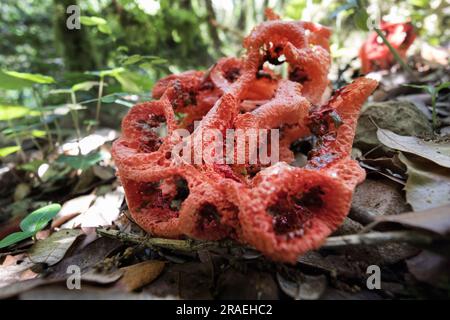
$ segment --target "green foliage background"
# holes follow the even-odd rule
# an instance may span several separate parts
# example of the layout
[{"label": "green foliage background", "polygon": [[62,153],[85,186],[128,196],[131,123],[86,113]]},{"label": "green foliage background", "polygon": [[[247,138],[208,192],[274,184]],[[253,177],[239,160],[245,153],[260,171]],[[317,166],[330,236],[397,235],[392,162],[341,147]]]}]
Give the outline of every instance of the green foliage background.
[{"label": "green foliage background", "polygon": [[[356,0],[339,1],[293,0],[230,0],[226,1],[208,0],[32,0],[2,0],[0,8],[0,70],[0,111],[10,115],[11,106],[18,106],[27,110],[21,117],[4,117],[0,122],[0,147],[10,147],[26,138],[38,140],[47,134],[49,138],[57,134],[59,139],[72,135],[76,126],[72,121],[76,115],[82,130],[99,124],[97,120],[110,127],[118,127],[121,117],[134,102],[150,99],[149,92],[154,82],[164,75],[194,68],[206,69],[221,56],[242,54],[241,41],[252,27],[264,19],[264,7],[271,7],[285,19],[300,19],[318,22],[333,28],[332,51],[335,65],[343,65],[356,56],[358,45],[367,34],[356,28],[354,22]],[[382,14],[405,21],[410,18],[420,35],[420,40],[435,45],[448,45],[450,31],[447,2],[443,0],[427,1],[420,0],[396,1],[371,0],[368,4],[379,9]],[[73,4],[79,5],[85,22],[79,30],[68,30],[66,8]],[[52,80],[46,83],[9,75],[8,71],[51,76]],[[128,94],[137,95],[137,99],[128,100],[120,98]],[[89,23],[90,19],[98,19],[100,23]],[[95,115],[102,108],[99,119]],[[63,107],[71,112],[60,112]],[[99,106],[98,97],[103,97]]]}]

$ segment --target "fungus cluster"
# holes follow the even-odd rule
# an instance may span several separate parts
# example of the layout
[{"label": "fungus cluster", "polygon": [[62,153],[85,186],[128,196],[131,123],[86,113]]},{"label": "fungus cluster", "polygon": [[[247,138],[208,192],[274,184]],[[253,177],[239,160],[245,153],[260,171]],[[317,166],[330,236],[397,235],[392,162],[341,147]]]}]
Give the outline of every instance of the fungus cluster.
[{"label": "fungus cluster", "polygon": [[[113,144],[113,154],[132,217],[141,227],[154,236],[173,238],[187,237],[196,239],[215,240],[230,238],[252,246],[274,260],[293,263],[302,254],[321,245],[325,238],[341,224],[348,213],[354,187],[366,177],[364,171],[350,156],[357,120],[361,106],[377,85],[376,81],[362,77],[338,91],[328,100],[329,83],[327,77],[331,61],[329,49],[330,29],[310,22],[285,22],[268,9],[268,20],[254,28],[243,44],[246,52],[242,58],[222,58],[207,71],[190,71],[162,78],[154,87],[152,93],[155,100],[135,105],[122,121],[122,137]],[[248,163],[227,163],[204,161],[193,163],[173,156],[173,149],[182,141],[189,143],[200,141],[204,150],[218,141],[202,136],[206,129],[216,129],[223,133],[232,128],[245,133],[255,129],[279,129],[279,162],[274,164]],[[306,166],[298,167],[291,165],[294,160],[293,143],[314,135],[315,145],[309,152]],[[288,64],[285,78],[276,73],[271,65]],[[179,134],[180,127],[190,132],[187,138]]]}]

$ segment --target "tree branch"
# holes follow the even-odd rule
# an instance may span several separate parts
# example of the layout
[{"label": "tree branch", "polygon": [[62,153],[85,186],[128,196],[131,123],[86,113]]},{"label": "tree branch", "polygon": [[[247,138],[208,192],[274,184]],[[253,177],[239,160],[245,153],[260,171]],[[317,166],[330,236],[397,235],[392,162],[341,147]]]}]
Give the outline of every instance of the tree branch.
[{"label": "tree branch", "polygon": [[186,252],[188,252],[208,249],[229,248],[233,248],[240,247],[240,245],[230,240],[220,241],[208,241],[186,240],[182,240],[158,238],[143,237],[128,233],[123,232],[116,230],[110,230],[103,228],[98,228],[96,233],[102,236],[118,239],[124,242],[129,242],[143,245],[152,248],[161,248]]},{"label": "tree branch", "polygon": [[321,248],[334,248],[357,245],[378,245],[388,243],[408,243],[414,245],[430,245],[436,238],[422,232],[406,230],[406,231],[373,232],[369,233],[348,235],[333,237],[329,237]]},{"label": "tree branch", "polygon": [[[417,231],[404,230],[403,231],[376,232],[361,234],[345,235],[343,236],[329,237],[321,247],[323,249],[331,249],[350,246],[361,245],[378,245],[388,243],[408,243],[414,245],[427,246],[433,243],[436,238],[428,234]],[[223,248],[246,248],[231,240],[219,241],[178,240],[170,239],[143,237],[115,230],[109,230],[105,228],[98,228],[97,233],[102,236],[118,239],[124,242],[136,243],[151,248],[160,248],[186,252],[191,252],[201,250],[207,250]]]}]

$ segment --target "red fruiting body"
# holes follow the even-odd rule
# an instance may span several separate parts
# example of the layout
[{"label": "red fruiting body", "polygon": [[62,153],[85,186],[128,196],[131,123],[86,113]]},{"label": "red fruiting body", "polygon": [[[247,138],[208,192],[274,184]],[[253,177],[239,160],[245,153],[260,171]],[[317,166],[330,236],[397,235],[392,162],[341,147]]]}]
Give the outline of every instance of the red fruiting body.
[{"label": "red fruiting body", "polygon": [[[362,66],[362,72],[366,74],[372,71],[385,70],[393,66],[396,62],[394,57],[387,46],[378,35],[376,32],[372,32],[365,43],[361,47],[359,54]],[[390,23],[382,21],[380,27],[386,38],[402,59],[406,58],[406,52],[414,41],[416,37],[414,29],[411,23]]]},{"label": "red fruiting body", "polygon": [[[350,156],[356,123],[361,106],[377,85],[377,81],[361,78],[341,89],[326,103],[327,76],[331,61],[329,51],[330,29],[312,23],[280,21],[274,12],[266,11],[269,20],[256,27],[244,41],[246,55],[242,58],[222,58],[209,71],[190,71],[162,78],[155,86],[152,93],[156,100],[134,106],[122,122],[122,137],[113,144],[113,154],[124,189],[132,217],[145,230],[155,236],[173,238],[186,237],[209,240],[231,238],[254,247],[275,260],[294,263],[300,254],[318,247],[342,222],[348,213],[354,187],[364,179],[365,173]],[[209,163],[201,153],[200,163],[193,164],[177,160],[171,153],[182,138],[177,132],[177,128],[188,128],[191,135],[186,141],[195,154],[195,141],[201,136],[203,150],[216,143],[215,138],[205,138],[202,129],[217,129],[224,134],[227,129],[280,129],[280,162],[272,165],[250,164],[247,156],[244,164]],[[310,153],[306,167],[300,168],[289,165],[295,158],[289,147],[292,142],[315,134],[318,143]],[[289,79],[282,79],[267,67],[267,63],[277,64],[289,62]],[[194,120],[201,120],[199,126],[193,131]],[[183,119],[177,119],[175,113],[184,113]]]}]

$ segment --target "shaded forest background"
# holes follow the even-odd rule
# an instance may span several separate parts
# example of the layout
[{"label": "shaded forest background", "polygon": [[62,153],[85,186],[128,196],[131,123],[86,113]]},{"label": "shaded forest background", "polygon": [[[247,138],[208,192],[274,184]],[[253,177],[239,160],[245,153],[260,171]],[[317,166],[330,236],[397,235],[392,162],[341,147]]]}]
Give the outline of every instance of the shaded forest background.
[{"label": "shaded forest background", "polygon": [[[38,73],[55,77],[58,88],[65,87],[87,80],[96,80],[94,75],[89,75],[84,72],[111,69],[122,67],[127,58],[134,55],[146,56],[151,58],[136,64],[129,64],[120,77],[110,77],[105,88],[105,94],[116,92],[143,93],[148,92],[155,80],[166,74],[194,68],[206,68],[223,55],[241,55],[241,41],[251,28],[263,19],[263,7],[272,7],[285,19],[303,19],[321,23],[333,28],[333,52],[335,65],[342,65],[340,59],[347,60],[356,57],[359,46],[366,34],[355,29],[352,17],[354,1],[269,0],[235,1],[190,0],[171,1],[110,0],[87,1],[57,0],[22,1],[3,0],[0,9],[0,67],[4,69],[32,73]],[[400,21],[411,20],[418,31],[422,42],[434,45],[447,45],[450,36],[448,13],[444,11],[446,1],[411,0],[398,3],[394,1],[370,1],[371,5],[378,7],[384,17]],[[107,24],[104,28],[85,22],[80,30],[68,30],[66,26],[66,7],[72,4],[79,4],[83,16],[103,18]],[[25,91],[1,92],[0,103],[26,104],[32,93]],[[52,103],[62,103],[63,97],[54,95],[46,98]],[[89,93],[84,92],[84,100],[89,99]]]}]

